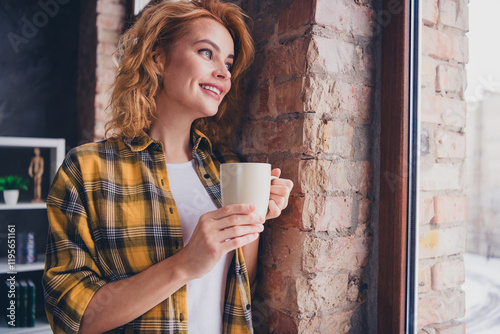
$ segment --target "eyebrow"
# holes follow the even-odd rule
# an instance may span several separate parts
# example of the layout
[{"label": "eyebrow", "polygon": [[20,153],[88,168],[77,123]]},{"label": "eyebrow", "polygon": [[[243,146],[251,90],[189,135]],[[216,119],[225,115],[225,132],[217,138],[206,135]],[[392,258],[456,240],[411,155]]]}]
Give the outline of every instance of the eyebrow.
[{"label": "eyebrow", "polygon": [[[218,45],[212,41],[208,39],[203,39],[196,42],[195,41],[195,45],[201,43],[207,43],[211,45],[219,54],[221,51]],[[233,54],[230,54],[226,57],[232,59],[234,59],[235,58]]]}]

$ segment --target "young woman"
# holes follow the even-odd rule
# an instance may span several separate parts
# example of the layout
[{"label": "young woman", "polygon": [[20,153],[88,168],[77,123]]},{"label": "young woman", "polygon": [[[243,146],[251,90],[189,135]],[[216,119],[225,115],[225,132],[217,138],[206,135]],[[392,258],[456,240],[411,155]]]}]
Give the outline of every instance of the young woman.
[{"label": "young woman", "polygon": [[[258,239],[266,219],[278,217],[287,204],[292,185],[291,180],[277,179],[273,181],[267,217],[256,216],[253,205],[233,205],[222,208],[219,183],[219,168],[221,163],[238,161],[236,155],[223,147],[233,123],[239,83],[253,56],[253,44],[239,7],[216,0],[165,1],[146,9],[134,26],[122,37],[119,65],[111,99],[112,117],[107,130],[113,135],[101,142],[83,145],[69,152],[53,183],[47,202],[50,227],[43,281],[47,314],[54,333],[144,332],[158,333],[252,333],[250,288],[256,277]],[[279,177],[280,171],[276,169],[271,173]]]}]

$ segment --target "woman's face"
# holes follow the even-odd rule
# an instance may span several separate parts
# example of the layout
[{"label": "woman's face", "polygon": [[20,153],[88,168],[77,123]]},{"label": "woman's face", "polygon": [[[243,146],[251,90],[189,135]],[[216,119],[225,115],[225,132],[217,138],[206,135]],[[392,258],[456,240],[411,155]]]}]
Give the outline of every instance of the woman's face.
[{"label": "woman's face", "polygon": [[171,112],[180,113],[193,119],[215,115],[222,100],[231,88],[231,68],[234,61],[234,42],[228,30],[221,23],[209,18],[199,18],[190,23],[188,33],[178,40],[175,44],[170,55],[170,59],[165,63],[165,57],[159,57],[158,61],[164,64],[162,73],[163,87],[157,97],[157,102],[166,108],[158,108]]}]

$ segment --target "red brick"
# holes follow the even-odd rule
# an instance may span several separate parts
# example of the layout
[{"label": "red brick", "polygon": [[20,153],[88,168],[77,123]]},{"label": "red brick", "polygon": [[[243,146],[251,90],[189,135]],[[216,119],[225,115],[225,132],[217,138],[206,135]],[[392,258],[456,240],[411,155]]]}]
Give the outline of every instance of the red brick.
[{"label": "red brick", "polygon": [[417,328],[422,328],[425,326],[449,321],[456,318],[463,317],[465,314],[465,294],[462,290],[450,289],[441,292],[440,294],[434,294],[419,298],[418,305],[418,311]]},{"label": "red brick", "polygon": [[302,97],[303,93],[303,84],[304,78],[296,78],[277,85],[271,82],[267,83],[260,88],[259,91],[254,98],[250,99],[250,112],[249,117],[253,119],[258,119],[266,117],[275,118],[280,115],[298,113],[302,113],[305,111]]},{"label": "red brick", "polygon": [[261,254],[268,254],[273,256],[262,256],[261,258],[262,264],[268,267],[276,268],[283,276],[295,277],[300,276],[302,272],[302,268],[301,264],[304,245],[308,237],[308,232],[303,232],[296,228],[283,229],[275,226],[269,225],[271,226],[266,226],[266,230],[261,235],[261,240],[260,244],[261,248]]},{"label": "red brick", "polygon": [[321,272],[325,272],[333,270],[355,270],[366,265],[368,256],[371,249],[371,239],[364,237],[344,237],[330,238],[326,240],[318,238],[311,237],[305,240],[302,263],[304,271],[311,273]]},{"label": "red brick", "polygon": [[462,174],[463,164],[459,163],[436,163],[422,160],[421,167],[421,190],[427,191],[444,190],[461,190],[463,186],[464,180],[461,176]]},{"label": "red brick", "polygon": [[450,131],[441,127],[438,127],[434,134],[435,139],[436,151],[436,158],[456,158],[465,159],[466,153],[466,139],[464,133],[454,131]]},{"label": "red brick", "polygon": [[466,87],[467,82],[466,79],[466,74],[465,70],[463,66],[459,66],[444,64],[439,64],[437,68],[436,83],[436,92],[457,93],[462,95]]},{"label": "red brick", "polygon": [[297,74],[301,74],[306,72],[306,55],[307,55],[310,42],[310,37],[301,37],[289,42],[282,44],[275,48],[267,50],[265,67],[263,71],[263,79]]},{"label": "red brick", "polygon": [[117,45],[119,40],[120,34],[118,31],[105,30],[101,29],[98,32],[98,42],[109,43],[115,45]]},{"label": "red brick", "polygon": [[361,161],[355,162],[340,160],[335,161],[321,160],[304,160],[299,163],[299,182],[297,185],[301,192],[310,192],[321,193],[327,191],[356,191],[361,195],[366,197],[367,193],[371,189],[372,177],[372,168],[370,163]]},{"label": "red brick", "polygon": [[431,267],[427,265],[420,265],[419,267],[418,282],[418,293],[420,294],[428,292],[431,290]]},{"label": "red brick", "polygon": [[278,308],[286,307],[288,309],[298,310],[295,306],[297,302],[296,279],[282,274],[282,273],[277,270],[264,266],[258,270],[262,270],[262,274],[265,279],[260,281],[258,289],[259,295],[266,299],[271,307]]},{"label": "red brick", "polygon": [[435,290],[440,290],[459,287],[465,282],[465,269],[463,260],[457,259],[452,260],[448,260],[441,262],[439,262],[432,267],[432,288]]},{"label": "red brick", "polygon": [[424,26],[422,27],[422,38],[425,42],[422,46],[422,54],[445,60],[454,60],[460,63],[468,63],[468,38],[462,33],[453,33]]},{"label": "red brick", "polygon": [[96,108],[102,109],[106,108],[109,104],[110,95],[107,93],[100,93],[95,95],[95,104]]},{"label": "red brick", "polygon": [[271,313],[271,315],[269,318],[269,322],[268,327],[266,331],[271,334],[292,333],[298,333],[297,325],[295,322],[294,318],[282,312],[276,310]]},{"label": "red brick", "polygon": [[112,56],[108,55],[100,54],[97,57],[97,67],[100,68],[108,69],[112,70],[116,70],[117,66],[114,61]]},{"label": "red brick", "polygon": [[281,121],[260,120],[246,123],[243,128],[242,132],[244,138],[252,139],[244,141],[241,149],[244,154],[276,152],[288,152],[292,153],[296,152],[305,153],[303,136],[305,120],[299,119],[286,119]]},{"label": "red brick", "polygon": [[98,14],[97,17],[97,25],[99,29],[118,31],[122,29],[124,23],[122,19],[118,17],[105,14]]},{"label": "red brick", "polygon": [[106,55],[108,56],[112,56],[113,54],[117,49],[117,45],[115,44],[100,42],[99,44],[98,42],[97,53],[100,54]]},{"label": "red brick", "polygon": [[352,227],[352,197],[346,197],[314,196],[308,195],[305,200],[304,209],[305,216],[304,219],[304,223],[317,231],[334,231],[338,229],[344,229]]},{"label": "red brick", "polygon": [[339,120],[326,121],[316,120],[307,120],[304,125],[304,134],[303,143],[309,148],[301,153],[319,154],[317,153],[330,153],[345,158],[352,158],[354,151],[353,144],[354,128],[347,122]]},{"label": "red brick", "polygon": [[424,200],[420,200],[420,220],[419,224],[421,225],[425,225],[430,223],[434,216],[434,201],[431,197],[431,199]]},{"label": "red brick", "polygon": [[465,195],[463,196],[443,196],[435,197],[434,201],[434,205],[435,217],[432,223],[438,224],[452,222],[464,222],[466,219],[467,211],[467,199]]},{"label": "red brick", "polygon": [[360,200],[359,199],[358,210],[358,222],[360,223],[364,223],[368,222],[371,216],[371,209],[370,211],[371,201],[368,199],[364,198]]},{"label": "red brick", "polygon": [[358,75],[362,77],[366,80],[371,80],[373,75],[374,63],[372,51],[367,47],[361,47],[360,45],[344,41],[343,39],[338,38],[326,38],[314,35],[307,53],[308,70],[312,73],[318,73],[322,74],[329,73],[337,75]]},{"label": "red brick", "polygon": [[307,219],[302,217],[306,212],[304,206],[305,206],[305,196],[290,195],[288,206],[281,214],[278,218],[272,220],[271,224],[284,228],[295,227],[299,228],[303,230],[311,230],[311,223],[307,221]]},{"label": "red brick", "polygon": [[436,331],[436,334],[465,334],[466,332],[466,324],[462,322],[456,321],[451,321],[449,322],[435,327]]},{"label": "red brick", "polygon": [[297,28],[313,23],[316,9],[316,5],[315,1],[309,0],[294,0],[288,8],[281,12],[278,23],[278,33],[281,34],[285,32],[289,32]]},{"label": "red brick", "polygon": [[370,123],[372,118],[371,114],[372,110],[373,88],[357,83],[347,83],[335,80],[311,77],[306,77],[304,84],[304,93],[303,97],[305,105],[305,110],[314,112],[319,115],[332,115],[336,116],[340,119],[353,119],[357,122],[365,124]]},{"label": "red brick", "polygon": [[466,102],[462,100],[446,98],[435,95],[424,94],[422,98],[422,104],[421,121],[437,124],[442,124],[460,127],[465,127],[466,123]]},{"label": "red brick", "polygon": [[438,257],[461,254],[465,252],[466,230],[465,225],[461,225],[448,228],[442,228],[434,230],[420,232],[419,243],[419,259],[438,258]]},{"label": "red brick", "polygon": [[104,68],[98,68],[96,72],[97,76],[97,83],[96,92],[99,93],[107,93],[107,92],[113,83],[115,78],[116,72],[113,70],[108,69]]},{"label": "red brick", "polygon": [[374,32],[375,14],[372,8],[366,6],[358,5],[352,2],[343,1],[317,0],[316,23],[322,25],[334,28],[336,30],[346,32],[356,36],[364,36],[368,37],[372,36]]},{"label": "red brick", "polygon": [[297,301],[299,312],[307,313],[308,312],[317,312],[321,310],[336,308],[343,306],[347,303],[346,298],[349,280],[348,273],[330,274],[319,273],[311,278],[300,278],[297,284]]},{"label": "red brick", "polygon": [[437,0],[424,0],[422,4],[422,19],[425,25],[430,25],[432,26],[436,24],[438,19],[438,5]]},{"label": "red brick", "polygon": [[421,74],[421,88],[431,88],[434,94],[436,83],[436,69],[439,61],[429,56],[423,55],[421,57],[421,67],[422,65]]},{"label": "red brick", "polygon": [[466,31],[470,30],[469,29],[469,19],[468,4],[468,0],[439,0],[439,19],[442,24],[446,25]]},{"label": "red brick", "polygon": [[115,16],[119,18],[124,18],[125,16],[125,6],[121,4],[103,0],[99,0],[101,1],[97,1],[97,13],[100,14],[106,14],[111,16]]},{"label": "red brick", "polygon": [[331,311],[327,313],[325,309],[321,313],[313,315],[312,317],[301,317],[299,325],[298,331],[292,333],[315,333],[330,334],[347,333],[351,330],[351,320],[355,312],[356,311],[334,312]]}]

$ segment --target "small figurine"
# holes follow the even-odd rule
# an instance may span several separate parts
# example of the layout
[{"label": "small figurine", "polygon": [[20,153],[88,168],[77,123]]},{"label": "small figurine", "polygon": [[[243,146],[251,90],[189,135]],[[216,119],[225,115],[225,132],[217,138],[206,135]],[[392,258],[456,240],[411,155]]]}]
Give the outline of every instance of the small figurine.
[{"label": "small figurine", "polygon": [[40,148],[34,148],[35,156],[31,160],[28,172],[29,176],[34,179],[34,198],[31,202],[43,202],[41,195],[41,189],[42,177],[44,170],[44,160],[42,156],[41,158],[40,152]]}]

